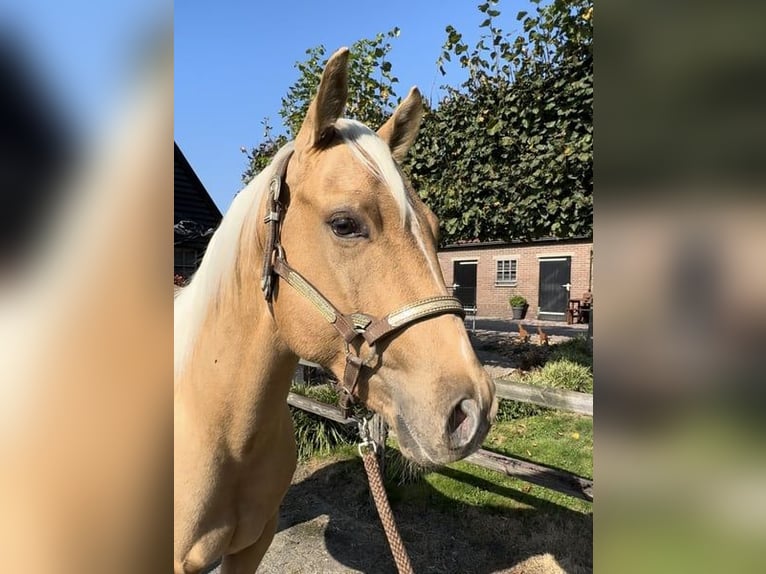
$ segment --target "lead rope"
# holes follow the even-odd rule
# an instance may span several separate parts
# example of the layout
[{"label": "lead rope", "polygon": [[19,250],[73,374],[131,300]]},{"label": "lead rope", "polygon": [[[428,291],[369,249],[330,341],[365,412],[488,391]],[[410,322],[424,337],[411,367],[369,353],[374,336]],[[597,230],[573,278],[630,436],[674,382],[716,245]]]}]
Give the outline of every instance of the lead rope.
[{"label": "lead rope", "polygon": [[359,451],[363,461],[373,499],[393,556],[399,574],[414,574],[409,557],[396,524],[383,482],[380,466],[377,454],[378,445],[371,437],[368,427],[368,419],[362,418],[359,424],[359,431],[362,442],[358,445]]}]

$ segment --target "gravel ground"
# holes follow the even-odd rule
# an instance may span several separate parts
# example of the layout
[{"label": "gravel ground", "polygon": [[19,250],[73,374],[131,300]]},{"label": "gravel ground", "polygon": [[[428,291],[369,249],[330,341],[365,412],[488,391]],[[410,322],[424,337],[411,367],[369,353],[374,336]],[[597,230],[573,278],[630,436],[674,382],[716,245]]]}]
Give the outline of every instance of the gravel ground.
[{"label": "gravel ground", "polygon": [[[469,573],[550,574],[591,572],[592,517],[578,513],[539,505],[531,497],[518,492],[508,492],[522,503],[517,512],[491,514],[460,503],[448,511],[436,508],[440,505],[393,503],[393,509],[415,571],[419,574]],[[381,527],[368,494],[366,480],[359,460],[346,461],[327,461],[300,466],[292,487],[283,504],[279,530],[257,573],[264,574],[372,573],[395,574],[396,570]]]}]

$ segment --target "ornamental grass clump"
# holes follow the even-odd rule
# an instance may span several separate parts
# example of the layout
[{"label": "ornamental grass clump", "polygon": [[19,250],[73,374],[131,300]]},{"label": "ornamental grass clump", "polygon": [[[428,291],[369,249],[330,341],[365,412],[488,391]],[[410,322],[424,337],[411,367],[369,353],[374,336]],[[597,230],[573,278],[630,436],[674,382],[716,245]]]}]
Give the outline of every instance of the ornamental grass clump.
[{"label": "ornamental grass clump", "polygon": [[547,362],[541,369],[529,373],[528,382],[534,385],[544,386],[588,393],[593,393],[593,376],[590,368],[567,359],[560,359]]},{"label": "ornamental grass clump", "polygon": [[[319,455],[327,456],[340,446],[354,444],[356,440],[356,428],[352,425],[344,425],[297,408],[291,408],[299,461],[304,461]],[[316,385],[294,384],[290,391],[326,404],[335,404],[338,400],[338,393],[329,385]]]}]

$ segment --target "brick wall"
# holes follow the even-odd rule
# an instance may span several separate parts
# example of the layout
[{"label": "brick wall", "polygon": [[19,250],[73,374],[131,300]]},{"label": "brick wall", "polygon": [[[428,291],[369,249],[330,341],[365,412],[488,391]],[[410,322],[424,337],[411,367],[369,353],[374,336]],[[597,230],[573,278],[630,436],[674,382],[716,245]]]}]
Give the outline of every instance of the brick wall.
[{"label": "brick wall", "polygon": [[[536,318],[539,308],[538,292],[539,288],[539,262],[541,258],[564,256],[571,257],[571,296],[579,298],[590,288],[592,241],[552,241],[536,243],[512,244],[492,246],[469,245],[464,247],[443,249],[437,254],[447,286],[453,285],[453,262],[457,260],[477,260],[477,315],[485,317],[509,317],[511,312],[508,300],[511,295],[520,294],[527,298],[528,303],[527,318]],[[505,258],[517,259],[517,279],[515,285],[496,285],[496,260]]]}]

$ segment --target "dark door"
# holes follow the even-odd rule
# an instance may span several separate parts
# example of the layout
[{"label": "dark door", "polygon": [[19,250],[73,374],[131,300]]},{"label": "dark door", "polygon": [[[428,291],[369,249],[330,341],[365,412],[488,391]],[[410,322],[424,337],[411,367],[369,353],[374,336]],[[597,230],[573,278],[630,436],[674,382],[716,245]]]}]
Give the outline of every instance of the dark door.
[{"label": "dark door", "polygon": [[477,261],[453,261],[453,295],[460,300],[464,307],[476,308]]},{"label": "dark door", "polygon": [[538,318],[546,320],[565,320],[565,315],[570,296],[571,257],[562,257],[558,258],[540,259],[539,268],[539,305]]}]

